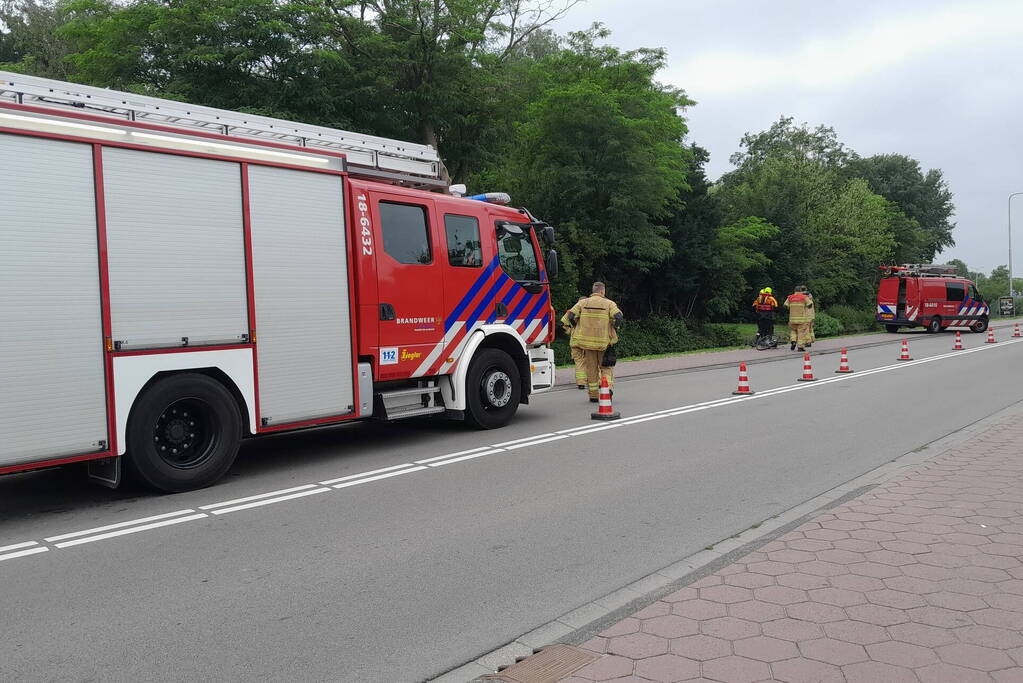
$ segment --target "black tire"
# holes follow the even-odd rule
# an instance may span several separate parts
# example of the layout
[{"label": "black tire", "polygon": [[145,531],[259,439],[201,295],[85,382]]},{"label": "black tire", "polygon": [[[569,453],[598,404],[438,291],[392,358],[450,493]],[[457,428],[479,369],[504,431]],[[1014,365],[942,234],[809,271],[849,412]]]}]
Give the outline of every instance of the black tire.
[{"label": "black tire", "polygon": [[129,416],[126,435],[127,449],[127,464],[141,482],[152,488],[166,492],[181,492],[211,486],[228,471],[237,455],[242,436],[242,415],[231,393],[219,382],[205,375],[194,373],[169,375],[153,383],[136,401]]},{"label": "black tire", "polygon": [[900,325],[886,324],[884,329],[889,333],[898,333],[900,329]]},{"label": "black tire", "polygon": [[927,325],[926,330],[929,333],[938,333],[942,331],[941,318],[936,316],[931,318]]},{"label": "black tire", "polygon": [[483,349],[474,358],[468,372],[466,381],[467,409],[465,416],[466,422],[472,426],[481,429],[493,429],[506,425],[516,413],[522,393],[521,380],[516,364],[508,354],[498,349]]},{"label": "black tire", "polygon": [[986,317],[976,321],[970,326],[971,331],[975,333],[982,333],[987,331],[989,325],[989,321]]}]

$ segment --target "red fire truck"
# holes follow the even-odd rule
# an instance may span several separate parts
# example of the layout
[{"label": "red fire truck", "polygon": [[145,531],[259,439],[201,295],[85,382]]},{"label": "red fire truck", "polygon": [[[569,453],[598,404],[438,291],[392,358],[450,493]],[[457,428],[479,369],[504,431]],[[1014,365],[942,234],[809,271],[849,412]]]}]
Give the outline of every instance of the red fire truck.
[{"label": "red fire truck", "polygon": [[919,264],[906,264],[899,266],[883,266],[877,297],[877,308],[876,319],[883,324],[888,332],[896,332],[902,327],[926,327],[929,332],[937,332],[949,327],[967,327],[975,332],[983,332],[987,329],[990,313],[988,304],[982,300],[973,282],[958,276],[954,267],[941,265]]},{"label": "red fire truck", "polygon": [[553,314],[548,283],[557,268],[553,229],[524,210],[503,206],[501,193],[465,197],[441,180],[441,163],[432,147],[0,71],[0,185],[4,207],[0,218],[0,474],[85,461],[92,478],[117,486],[122,460],[147,484],[163,491],[180,491],[211,485],[230,468],[242,438],[368,418],[391,420],[434,414],[486,428],[502,427],[528,398],[553,386]]}]

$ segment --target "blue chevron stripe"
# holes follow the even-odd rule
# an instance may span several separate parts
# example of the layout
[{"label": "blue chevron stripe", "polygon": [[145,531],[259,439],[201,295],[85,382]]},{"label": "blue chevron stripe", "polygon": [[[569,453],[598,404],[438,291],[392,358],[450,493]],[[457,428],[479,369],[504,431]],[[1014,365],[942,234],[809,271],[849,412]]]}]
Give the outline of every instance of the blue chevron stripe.
[{"label": "blue chevron stripe", "polygon": [[526,317],[524,321],[524,328],[528,326],[536,317],[539,313],[542,307],[547,303],[548,299],[547,291],[544,291],[535,305]]},{"label": "blue chevron stripe", "polygon": [[465,310],[499,265],[499,257],[495,256],[493,260],[481,274],[460,302],[447,318],[446,317],[444,330],[446,334]]}]

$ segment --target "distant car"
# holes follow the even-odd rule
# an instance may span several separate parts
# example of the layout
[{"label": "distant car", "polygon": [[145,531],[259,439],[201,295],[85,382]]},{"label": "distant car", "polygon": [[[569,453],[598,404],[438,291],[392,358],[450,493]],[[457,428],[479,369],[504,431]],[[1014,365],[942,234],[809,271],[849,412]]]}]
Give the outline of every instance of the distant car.
[{"label": "distant car", "polygon": [[954,268],[950,266],[915,264],[906,264],[899,266],[885,266],[881,268],[883,275],[878,288],[876,319],[883,324],[888,332],[894,333],[903,327],[925,327],[928,332],[935,333],[950,327],[965,327],[977,333],[986,331],[989,323],[990,307],[980,296],[973,281],[958,276]]}]

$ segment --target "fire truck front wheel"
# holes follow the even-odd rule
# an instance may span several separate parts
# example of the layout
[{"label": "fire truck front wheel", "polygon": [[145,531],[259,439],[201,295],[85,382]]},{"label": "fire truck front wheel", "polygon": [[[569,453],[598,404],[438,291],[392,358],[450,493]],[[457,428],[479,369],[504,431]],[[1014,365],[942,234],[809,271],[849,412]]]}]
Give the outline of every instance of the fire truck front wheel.
[{"label": "fire truck front wheel", "polygon": [[242,436],[242,417],[238,405],[229,391],[220,383],[204,374],[184,373],[167,376],[157,380],[139,396],[129,415],[126,438],[127,460],[131,470],[145,485],[164,492],[180,492],[210,486],[226,473],[236,457]]},{"label": "fire truck front wheel", "polygon": [[466,421],[472,426],[482,429],[493,429],[506,425],[514,415],[518,407],[522,390],[520,375],[515,363],[507,353],[498,349],[488,348],[480,351],[473,360],[467,374],[466,387],[467,406]]},{"label": "fire truck front wheel", "polygon": [[986,331],[988,327],[989,323],[988,319],[982,318],[972,324],[970,328],[972,332],[977,333],[982,333]]}]

